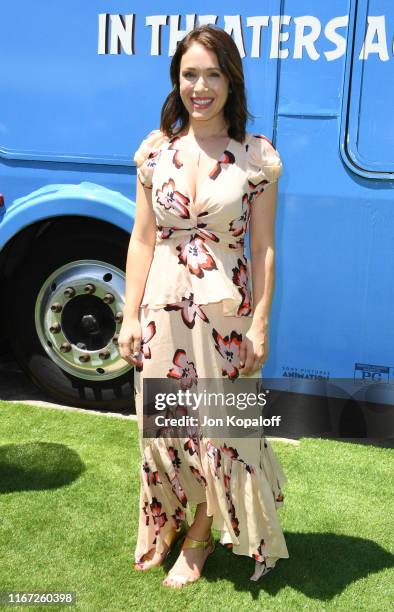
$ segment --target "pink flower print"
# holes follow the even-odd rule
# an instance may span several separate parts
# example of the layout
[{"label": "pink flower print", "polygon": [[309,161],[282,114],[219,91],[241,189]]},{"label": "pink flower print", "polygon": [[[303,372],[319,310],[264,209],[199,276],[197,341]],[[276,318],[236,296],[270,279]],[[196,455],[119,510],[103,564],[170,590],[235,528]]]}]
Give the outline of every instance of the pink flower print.
[{"label": "pink flower print", "polygon": [[[181,417],[188,416],[189,412],[186,406],[179,404],[175,408],[170,409],[167,407],[164,413],[164,418],[169,419],[178,419]],[[163,427],[159,429],[159,435],[163,437],[168,437],[174,434],[174,427]],[[177,432],[179,426],[175,425],[175,429]],[[186,431],[190,431],[190,427],[186,427]],[[180,429],[184,429],[181,426]],[[177,453],[179,451],[173,451]]]},{"label": "pink flower print", "polygon": [[141,340],[141,344],[140,351],[136,359],[135,367],[137,372],[143,371],[143,359],[151,359],[151,352],[150,348],[148,344],[156,333],[156,325],[154,321],[151,321],[145,328],[143,332],[143,336]]},{"label": "pink flower print", "polygon": [[153,497],[150,506],[153,517],[154,524],[160,528],[155,530],[156,535],[158,534],[160,529],[167,521],[166,513],[161,513],[162,506],[161,502],[159,502],[157,498]]},{"label": "pink flower print", "polygon": [[155,485],[159,484],[163,484],[162,483],[160,479],[159,472],[157,471],[152,472],[147,461],[144,461],[142,468],[145,473],[145,477],[148,485],[151,484]]},{"label": "pink flower print", "polygon": [[176,228],[174,227],[166,227],[158,224],[157,229],[157,233],[159,238],[162,239],[166,239],[170,238]]},{"label": "pink flower print", "polygon": [[183,416],[187,416],[188,412],[186,407],[182,405],[177,405],[174,410],[167,407],[164,413],[165,418],[178,418]]},{"label": "pink flower print", "polygon": [[157,165],[158,157],[160,155],[160,151],[161,150],[151,151],[147,158],[145,162],[146,166],[153,168]]},{"label": "pink flower print", "polygon": [[195,323],[195,319],[198,315],[204,322],[209,323],[209,319],[199,305],[193,302],[193,292],[189,298],[183,297],[181,302],[171,304],[167,304],[163,309],[168,311],[175,310],[180,310],[183,322],[190,329],[194,328]]},{"label": "pink flower print", "polygon": [[146,500],[144,503],[144,506],[142,506],[142,510],[145,516],[145,525],[148,526],[149,524],[149,517],[147,509],[148,503]]},{"label": "pink flower print", "polygon": [[181,381],[181,389],[185,389],[190,388],[193,384],[197,384],[197,373],[193,362],[189,362],[186,356],[186,352],[182,349],[177,349],[174,354],[173,361],[175,367],[170,369],[168,373],[167,372],[167,377],[177,379]]},{"label": "pink flower print", "polygon": [[173,524],[175,529],[179,529],[181,521],[185,520],[185,512],[179,507],[177,507],[174,514],[170,517],[173,519]]},{"label": "pink flower print", "polygon": [[253,137],[258,138],[265,140],[276,150],[273,146],[272,142],[268,138],[268,137],[262,134],[253,134]]},{"label": "pink flower print", "polygon": [[204,228],[208,227],[207,226],[207,224],[200,222],[197,225],[198,234],[203,238],[207,238],[213,241],[214,242],[219,242],[220,240],[218,236],[209,230]]},{"label": "pink flower print", "polygon": [[163,182],[162,189],[157,189],[156,192],[157,202],[167,210],[169,210],[180,218],[190,218],[190,215],[188,207],[190,201],[188,197],[176,190],[174,181],[171,177],[167,183]]},{"label": "pink flower print", "polygon": [[235,513],[235,509],[233,504],[231,504],[231,524],[235,534],[238,537],[240,533],[239,524],[239,520],[236,516]]},{"label": "pink flower print", "polygon": [[239,249],[244,246],[245,240],[244,242],[244,238],[240,238],[233,243],[230,243],[228,244],[229,248],[238,249]]},{"label": "pink flower print", "polygon": [[230,459],[235,460],[239,458],[239,455],[237,449],[233,447],[227,447],[227,445],[225,443],[224,445],[220,447],[221,451],[230,458]]},{"label": "pink flower print", "polygon": [[242,299],[237,311],[237,316],[247,316],[252,312],[251,303],[251,297],[250,293],[248,272],[247,265],[238,257],[238,267],[232,268],[233,274],[232,281],[237,286]]},{"label": "pink flower print", "polygon": [[209,176],[212,180],[214,180],[218,177],[222,170],[221,165],[222,164],[233,164],[235,161],[235,157],[230,151],[226,150],[224,152],[219,159],[210,173]]},{"label": "pink flower print", "polygon": [[162,482],[160,479],[159,473],[158,471],[154,471],[149,475],[149,479],[148,484],[154,484],[152,485],[162,484]]},{"label": "pink flower print", "polygon": [[168,150],[174,150],[174,154],[173,157],[172,162],[177,169],[181,168],[183,165],[183,163],[181,159],[181,151],[180,151],[176,148],[176,144],[180,137],[176,136],[170,139],[170,145],[168,146]]},{"label": "pink flower print", "polygon": [[173,466],[176,472],[177,471],[178,471],[181,464],[181,460],[178,455],[178,450],[171,446],[169,446],[167,450],[171,460]]},{"label": "pink flower print", "polygon": [[255,185],[249,180],[248,182],[250,190],[249,197],[249,204],[252,205],[255,199],[263,192],[265,187],[268,183],[268,181],[264,179]]},{"label": "pink flower print", "polygon": [[204,270],[209,271],[217,269],[216,263],[212,256],[209,253],[205,246],[203,237],[201,238],[194,234],[191,238],[187,238],[180,244],[176,248],[179,252],[178,258],[180,263],[188,267],[190,272],[200,278],[204,278]]},{"label": "pink flower print", "polygon": [[192,473],[200,484],[202,484],[205,486],[207,486],[207,482],[206,478],[202,475],[198,469],[193,466],[189,466]]},{"label": "pink flower print", "polygon": [[224,481],[226,492],[226,496],[227,508],[229,515],[230,513],[232,527],[236,536],[240,535],[239,524],[239,520],[236,516],[235,509],[234,505],[232,501],[230,487],[230,477],[224,474]]},{"label": "pink flower print", "polygon": [[236,237],[243,234],[244,232],[244,217],[243,215],[231,221],[229,224],[230,233],[235,237]]},{"label": "pink flower print", "polygon": [[214,466],[215,476],[219,477],[219,469],[221,465],[221,455],[220,450],[213,445],[209,440],[206,445],[207,453],[209,457],[213,460],[214,464]]},{"label": "pink flower print", "polygon": [[168,479],[171,485],[173,493],[174,493],[178,500],[182,505],[184,507],[186,507],[188,502],[187,497],[181,485],[177,476],[176,475],[172,478],[170,479],[167,473],[166,474]]},{"label": "pink flower print", "polygon": [[255,560],[261,562],[263,562],[265,559],[265,543],[264,539],[261,539],[260,543],[257,549],[257,553],[255,553],[252,555]]},{"label": "pink flower print", "polygon": [[250,216],[250,205],[249,198],[248,194],[244,194],[242,201],[242,212],[241,216],[231,221],[229,225],[231,234],[235,237],[242,235],[246,233],[249,220]]},{"label": "pink flower print", "polygon": [[234,365],[235,363],[239,364],[240,356],[240,348],[242,340],[242,335],[233,330],[230,335],[223,337],[220,334],[215,328],[211,331],[215,342],[215,348],[224,359],[224,363],[222,366],[222,375],[226,377],[226,373],[231,381],[235,379],[239,376],[238,368]]},{"label": "pink flower print", "polygon": [[184,443],[184,450],[188,452],[190,456],[197,453],[198,455],[198,445],[197,440],[193,436],[189,436],[188,440]]}]

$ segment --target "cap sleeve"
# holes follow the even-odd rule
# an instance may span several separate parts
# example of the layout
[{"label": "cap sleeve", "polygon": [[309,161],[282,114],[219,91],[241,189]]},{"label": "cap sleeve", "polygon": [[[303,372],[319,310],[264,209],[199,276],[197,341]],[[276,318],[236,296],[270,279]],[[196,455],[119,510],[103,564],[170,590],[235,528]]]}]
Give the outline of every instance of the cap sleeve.
[{"label": "cap sleeve", "polygon": [[248,152],[248,179],[255,185],[265,180],[267,184],[276,182],[282,173],[282,164],[279,153],[268,138],[261,134],[250,136]]},{"label": "cap sleeve", "polygon": [[150,132],[142,141],[133,158],[137,168],[137,174],[144,187],[152,188],[153,172],[157,162],[161,147],[166,139],[161,130],[157,129]]}]

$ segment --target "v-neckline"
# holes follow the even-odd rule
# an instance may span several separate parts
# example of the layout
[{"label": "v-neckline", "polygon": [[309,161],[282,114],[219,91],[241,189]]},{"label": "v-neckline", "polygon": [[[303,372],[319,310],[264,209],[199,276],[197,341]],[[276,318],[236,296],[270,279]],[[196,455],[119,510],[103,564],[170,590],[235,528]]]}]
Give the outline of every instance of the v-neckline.
[{"label": "v-neckline", "polygon": [[[212,166],[205,177],[204,177],[199,186],[198,194],[197,195],[197,189],[194,198],[191,197],[190,187],[189,190],[190,200],[193,206],[195,206],[198,200],[202,190],[206,183],[210,177],[210,175],[222,158],[226,151],[233,152],[231,151],[233,140],[230,136],[225,147],[218,158],[214,161]],[[175,136],[170,138],[168,142],[168,149],[193,154],[193,152],[182,149],[177,146],[179,138],[181,137]]]}]

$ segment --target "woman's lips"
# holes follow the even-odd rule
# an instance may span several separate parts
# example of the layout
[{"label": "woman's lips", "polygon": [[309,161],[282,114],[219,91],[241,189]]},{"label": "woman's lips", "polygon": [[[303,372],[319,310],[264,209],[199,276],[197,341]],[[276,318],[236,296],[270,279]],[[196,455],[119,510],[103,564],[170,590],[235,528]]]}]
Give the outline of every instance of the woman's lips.
[{"label": "woman's lips", "polygon": [[191,98],[191,101],[194,107],[199,109],[208,108],[212,104],[213,100],[213,98],[206,98],[194,97],[196,98]]}]

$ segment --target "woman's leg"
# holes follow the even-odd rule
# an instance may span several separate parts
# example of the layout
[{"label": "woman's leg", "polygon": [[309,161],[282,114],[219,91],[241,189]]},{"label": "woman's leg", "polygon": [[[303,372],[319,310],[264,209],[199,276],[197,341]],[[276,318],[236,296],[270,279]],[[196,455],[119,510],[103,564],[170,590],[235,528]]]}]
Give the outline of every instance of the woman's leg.
[{"label": "woman's leg", "polygon": [[[204,564],[208,555],[212,552],[211,548],[193,548],[181,550],[177,560],[162,585],[174,587],[180,586],[185,582],[189,580],[194,581],[200,577]],[[213,518],[206,515],[207,502],[197,504],[194,520],[188,531],[187,535],[191,538],[201,541],[207,539],[210,533]]]},{"label": "woman's leg", "polygon": [[191,538],[199,540],[205,540],[209,535],[212,524],[213,518],[206,515],[207,504],[208,503],[204,502],[197,505],[193,523],[189,529],[188,534]]}]

